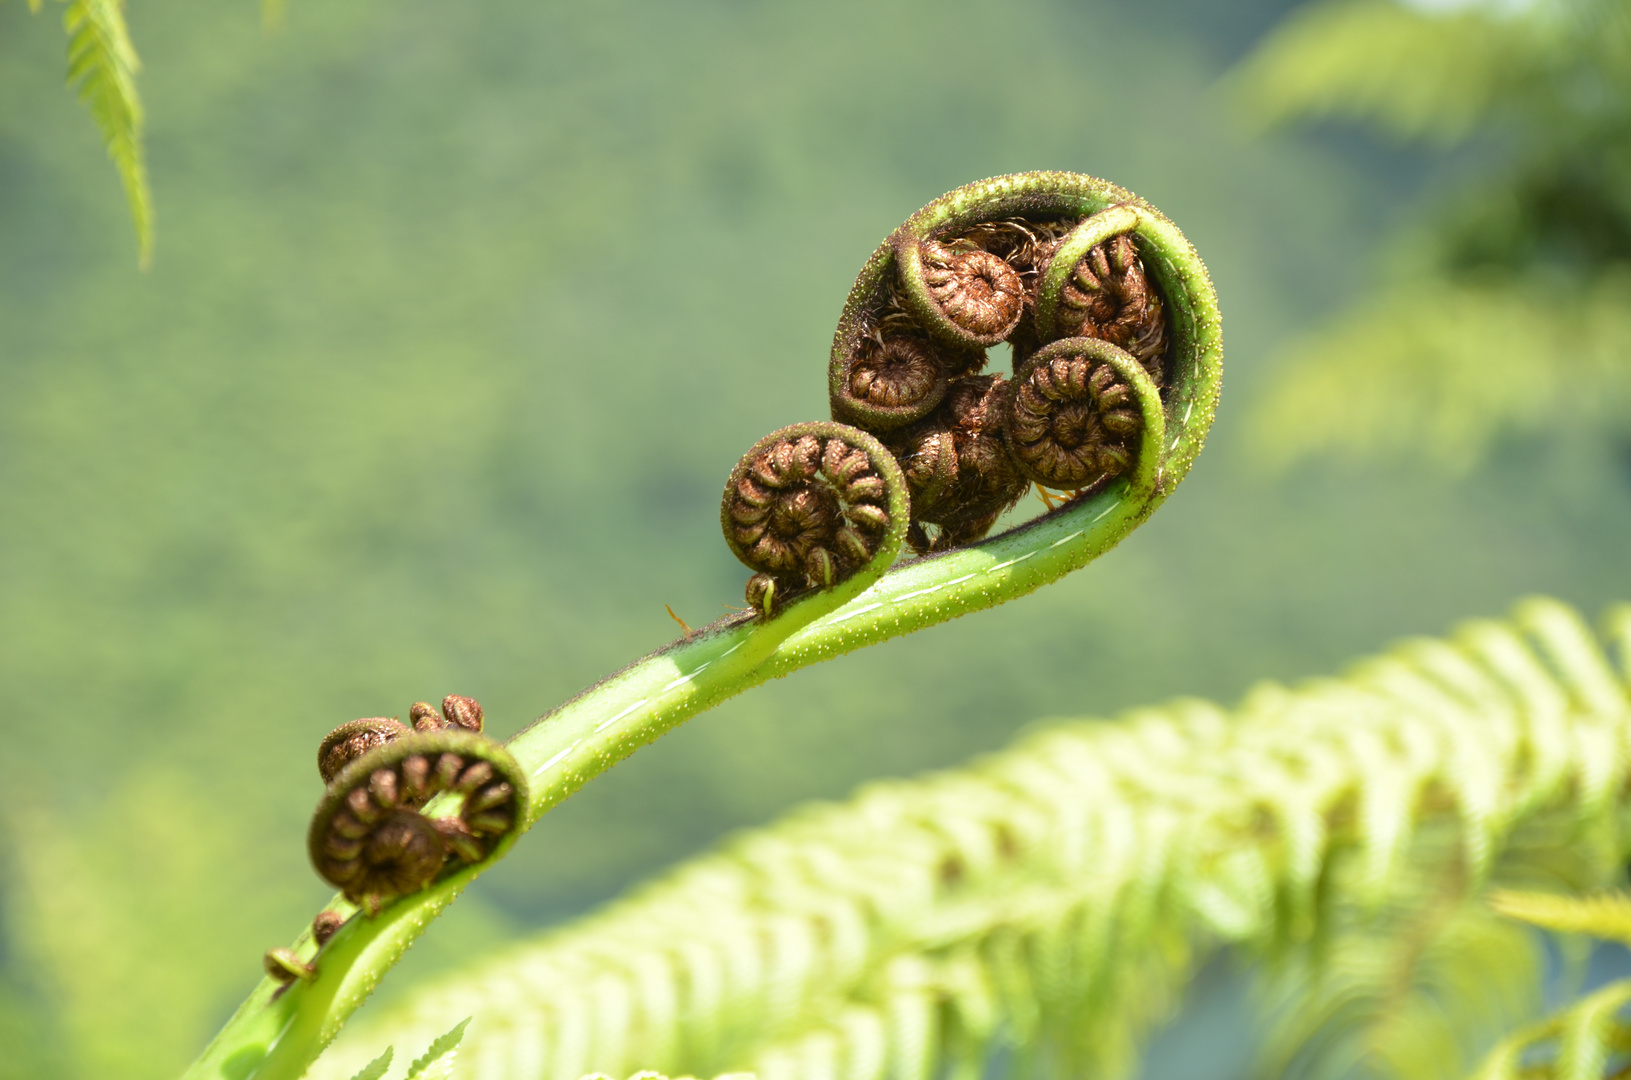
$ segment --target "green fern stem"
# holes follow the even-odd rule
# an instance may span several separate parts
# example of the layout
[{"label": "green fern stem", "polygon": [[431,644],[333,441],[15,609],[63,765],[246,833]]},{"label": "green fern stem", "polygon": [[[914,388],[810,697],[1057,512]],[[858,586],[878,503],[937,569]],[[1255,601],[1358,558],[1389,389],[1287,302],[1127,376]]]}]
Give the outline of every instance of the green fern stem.
[{"label": "green fern stem", "polygon": [[[894,552],[887,549],[848,580],[798,599],[772,618],[733,616],[675,642],[597,684],[528,727],[506,744],[532,780],[525,827],[640,747],[708,708],[750,688],[808,665],[1015,599],[1090,563],[1139,526],[1181,481],[1203,444],[1218,402],[1222,362],[1220,317],[1213,285],[1195,250],[1169,220],[1125,189],[1077,173],[1037,172],[995,178],[955,190],[916,213],[896,232],[925,236],[960,224],[1024,214],[1093,215],[1112,207],[1129,214],[1149,269],[1168,299],[1173,338],[1173,370],[1163,394],[1141,370],[1126,371],[1144,421],[1135,468],[1111,486],[986,542],[888,568]],[[316,979],[285,986],[269,978],[261,982],[185,1075],[186,1080],[297,1080],[408,946],[489,862],[466,868],[368,918],[351,918],[323,949]],[[894,247],[888,241],[870,258],[850,295],[838,331],[843,335],[894,268]],[[304,960],[318,953],[308,930],[290,948]],[[338,897],[328,908],[348,916],[356,909]]]}]

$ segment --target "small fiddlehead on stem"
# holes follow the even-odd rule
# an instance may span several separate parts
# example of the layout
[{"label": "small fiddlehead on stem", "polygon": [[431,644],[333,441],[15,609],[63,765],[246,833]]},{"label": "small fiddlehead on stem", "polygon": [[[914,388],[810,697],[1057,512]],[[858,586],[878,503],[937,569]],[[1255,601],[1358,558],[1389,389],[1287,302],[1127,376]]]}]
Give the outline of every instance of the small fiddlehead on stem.
[{"label": "small fiddlehead on stem", "polygon": [[908,503],[905,479],[889,450],[868,434],[840,423],[820,422],[788,426],[761,439],[738,463],[727,481],[721,509],[722,530],[733,553],[755,573],[748,581],[745,596],[751,608],[769,618],[784,603],[812,589],[829,589],[871,562],[885,568],[899,552],[906,525]]},{"label": "small fiddlehead on stem", "polygon": [[[500,746],[469,731],[451,726],[444,729],[410,734],[375,748],[346,766],[329,785],[309,827],[308,850],[319,873],[371,916],[396,897],[420,890],[437,878],[450,857],[466,865],[481,862],[518,825],[525,802],[526,776],[511,755]],[[431,799],[445,792],[462,796],[455,813],[432,817],[420,811]]]},{"label": "small fiddlehead on stem", "polygon": [[[1215,294],[1200,258],[1172,223],[1129,191],[1079,173],[1037,172],[994,178],[953,191],[915,213],[868,259],[844,306],[828,364],[833,417],[881,436],[875,440],[849,427],[838,437],[860,449],[888,492],[888,527],[874,533],[830,509],[804,519],[820,526],[808,541],[796,531],[759,571],[775,583],[748,612],[699,629],[587,690],[512,738],[515,824],[476,863],[449,856],[426,887],[381,904],[376,918],[357,919],[343,898],[328,905],[320,963],[312,979],[267,977],[189,1071],[189,1080],[296,1080],[433,917],[521,831],[607,768],[685,720],[739,692],[817,662],[1024,595],[1085,565],[1131,533],[1183,479],[1202,445],[1216,407],[1221,375],[1221,329]],[[1002,415],[1014,391],[1002,376],[981,374],[986,338],[1012,345],[1024,379],[1066,353],[1091,359],[1084,384],[1102,432],[1093,454],[1103,474],[1050,513],[983,542],[991,506],[1025,479]],[[906,414],[870,417],[850,399],[870,396],[885,366],[854,379],[870,350],[898,336],[924,342],[942,367]],[[1110,312],[1060,324],[1066,276],[1086,296],[1096,281],[1116,303]],[[876,402],[906,401],[925,380],[907,371],[887,374]],[[740,522],[724,508],[725,531],[756,526],[758,490],[783,492],[803,480],[775,488],[754,478]],[[1106,363],[1131,395],[1140,422],[1136,432],[1118,433],[1128,409],[1119,389],[1091,381]],[[838,540],[839,518],[875,545],[859,564]],[[1118,350],[1093,352],[1074,342],[1025,369],[1033,353],[1063,338],[1094,338]],[[934,555],[890,567],[909,529]],[[400,737],[373,752],[396,762],[407,739],[459,737],[452,731]],[[456,796],[442,795],[422,808],[432,821],[456,813]],[[1047,375],[1064,406],[1080,399],[1068,370],[1057,378]],[[289,950],[303,964],[316,954],[317,925]],[[1131,355],[1146,372],[1115,365],[1118,355]],[[1103,249],[1103,265],[1090,252],[1119,236],[1128,242]],[[1108,450],[1113,435],[1127,452],[1125,464]],[[923,405],[943,375],[941,400]],[[817,469],[815,484],[829,485],[835,474]],[[919,269],[902,276],[896,254]],[[776,458],[771,477],[792,477]],[[730,541],[747,552],[757,538]],[[382,818],[386,809],[363,787]],[[1012,278],[984,256],[1006,263]]]},{"label": "small fiddlehead on stem", "polygon": [[1159,393],[1147,370],[1135,357],[1107,342],[1091,338],[1065,338],[1041,348],[1021,365],[1003,405],[1002,425],[1016,465],[1029,478],[1046,487],[1078,491],[1108,482],[1126,473],[1137,451],[1144,422],[1139,400]]}]

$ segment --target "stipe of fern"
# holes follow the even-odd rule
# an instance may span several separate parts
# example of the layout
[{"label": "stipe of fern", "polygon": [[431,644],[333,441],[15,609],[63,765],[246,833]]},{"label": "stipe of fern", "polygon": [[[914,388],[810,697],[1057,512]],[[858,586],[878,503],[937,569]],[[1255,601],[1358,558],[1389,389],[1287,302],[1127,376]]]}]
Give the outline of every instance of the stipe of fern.
[{"label": "stipe of fern", "polygon": [[[1421,1057],[1457,1052],[1439,994],[1482,993],[1475,1003],[1500,1012],[1522,997],[1512,978],[1530,972],[1523,936],[1505,933],[1478,898],[1488,886],[1540,879],[1584,891],[1615,877],[1627,846],[1621,823],[1631,806],[1631,704],[1626,686],[1575,614],[1555,602],[1531,601],[1508,622],[1471,622],[1449,639],[1410,642],[1349,672],[1294,689],[1263,686],[1231,713],[1197,700],[1133,712],[1118,721],[1056,725],[972,766],[919,780],[867,785],[849,804],[810,806],[686,865],[599,913],[414,991],[316,1064],[313,1080],[344,1077],[383,1038],[427,1038],[455,1016],[481,1015],[465,1064],[471,1077],[534,1080],[650,1067],[703,1074],[748,1067],[762,1078],[976,1076],[998,1047],[1010,1047],[1013,1075],[1124,1075],[1199,963],[1224,945],[1258,949],[1276,964],[1280,1025],[1299,1073],[1320,1074],[1319,1047],[1354,1052],[1385,1073],[1427,1075]],[[1366,1037],[1323,1045],[1324,1017],[1359,1024]],[[1403,941],[1411,939],[1378,965],[1375,943]],[[1306,1017],[1288,987],[1302,987]]]}]

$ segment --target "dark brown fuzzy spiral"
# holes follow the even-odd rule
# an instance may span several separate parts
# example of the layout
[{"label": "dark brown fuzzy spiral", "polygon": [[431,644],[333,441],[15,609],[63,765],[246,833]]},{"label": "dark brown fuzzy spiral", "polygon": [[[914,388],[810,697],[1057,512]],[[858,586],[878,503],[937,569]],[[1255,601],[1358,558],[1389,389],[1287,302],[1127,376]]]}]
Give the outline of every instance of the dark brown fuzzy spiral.
[{"label": "dark brown fuzzy spiral", "polygon": [[[906,540],[917,552],[941,551],[982,537],[1001,514],[1015,504],[1031,484],[1014,466],[1004,445],[1001,428],[1001,405],[1007,394],[1007,382],[998,374],[955,379],[940,407],[932,415],[891,441],[891,448],[903,463],[912,498],[912,524]],[[926,524],[936,526],[935,536],[922,527]]]},{"label": "dark brown fuzzy spiral", "polygon": [[1065,339],[1046,346],[1021,365],[1003,405],[1002,422],[1014,461],[1025,474],[1046,486],[1063,489],[1084,489],[1114,478],[1128,470],[1136,452],[1143,423],[1136,394],[1108,359],[1109,352],[1122,352],[1109,343],[1087,338]]},{"label": "dark brown fuzzy spiral", "polygon": [[[408,735],[378,748],[349,764],[334,780],[315,814],[308,836],[309,852],[318,873],[371,915],[395,897],[417,891],[436,879],[450,856],[465,864],[483,860],[501,839],[515,828],[524,807],[525,780],[513,758],[495,743],[465,730],[452,729]],[[415,809],[445,791],[465,796],[457,817],[427,818]]]},{"label": "dark brown fuzzy spiral", "polygon": [[1163,381],[1168,339],[1162,300],[1150,282],[1132,236],[1118,235],[1090,249],[1075,267],[1060,292],[1055,317],[1055,333],[1059,338],[1088,337],[1109,341],[1138,359],[1159,386]]},{"label": "dark brown fuzzy spiral", "polygon": [[411,728],[390,717],[360,718],[343,724],[332,730],[321,742],[318,753],[318,766],[324,783],[330,783],[346,765],[374,749],[412,732]]},{"label": "dark brown fuzzy spiral", "polygon": [[936,241],[925,241],[920,244],[924,283],[929,295],[947,320],[965,334],[970,342],[981,345],[995,344],[1005,338],[1018,323],[1025,310],[1025,287],[1019,275],[1009,263],[997,255],[976,247],[960,250]]},{"label": "dark brown fuzzy spiral", "polygon": [[889,429],[919,419],[933,409],[944,396],[949,368],[940,351],[926,339],[915,335],[880,336],[864,338],[858,351],[845,368],[834,410],[856,423],[876,429]]},{"label": "dark brown fuzzy spiral", "polygon": [[743,563],[756,572],[745,589],[749,604],[768,615],[779,603],[811,589],[833,586],[873,559],[892,523],[888,477],[879,469],[880,461],[894,467],[883,447],[865,433],[838,423],[809,423],[784,428],[760,441],[739,462],[726,485],[721,512],[722,529],[732,550]]}]

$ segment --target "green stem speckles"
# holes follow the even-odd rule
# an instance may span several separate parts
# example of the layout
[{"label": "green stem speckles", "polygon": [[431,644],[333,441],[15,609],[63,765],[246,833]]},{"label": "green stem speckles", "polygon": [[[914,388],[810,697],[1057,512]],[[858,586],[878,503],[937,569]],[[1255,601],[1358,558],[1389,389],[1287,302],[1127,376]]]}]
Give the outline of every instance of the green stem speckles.
[{"label": "green stem speckles", "polygon": [[[1043,172],[1000,177],[953,191],[912,216],[867,262],[846,304],[834,342],[830,370],[835,412],[844,419],[856,358],[893,334],[931,341],[897,300],[896,251],[919,251],[926,240],[955,253],[1031,243],[1035,249],[1008,264],[1025,284],[1026,309],[1013,329],[1016,343],[1033,319],[1034,289],[1057,248],[1083,221],[1112,207],[1133,213],[1137,255],[1164,307],[1164,374],[1152,377],[1118,348],[1087,346],[1120,377],[1139,419],[1130,466],[1050,513],[989,540],[889,566],[900,546],[906,505],[895,483],[904,470],[875,454],[880,442],[834,424],[794,428],[790,446],[803,437],[855,439],[886,486],[883,503],[871,489],[851,493],[885,512],[889,523],[858,537],[876,545],[864,563],[835,536],[797,551],[806,593],[784,606],[772,596],[773,618],[751,611],[701,629],[609,677],[539,720],[506,744],[527,783],[522,830],[598,775],[677,725],[735,694],[813,663],[1017,598],[1080,568],[1116,544],[1152,513],[1185,475],[1202,445],[1216,408],[1221,374],[1221,331],[1215,293],[1199,257],[1173,224],[1129,192],[1089,176]],[[461,868],[385,906],[375,918],[349,918],[324,947],[315,979],[286,985],[270,978],[262,982],[187,1074],[189,1080],[296,1080],[422,930],[493,858]],[[933,353],[952,357],[946,378],[999,379],[974,374],[985,359],[933,341]],[[996,408],[980,436],[1004,443]],[[316,950],[308,932],[291,949],[302,961]],[[355,910],[339,899],[330,906],[329,923]],[[1001,285],[1007,278],[983,259],[973,259]],[[956,453],[958,432],[948,429],[948,448]],[[789,436],[779,431],[755,451]],[[1025,357],[1048,341],[1037,336]],[[1000,404],[995,385],[982,392]]]}]

